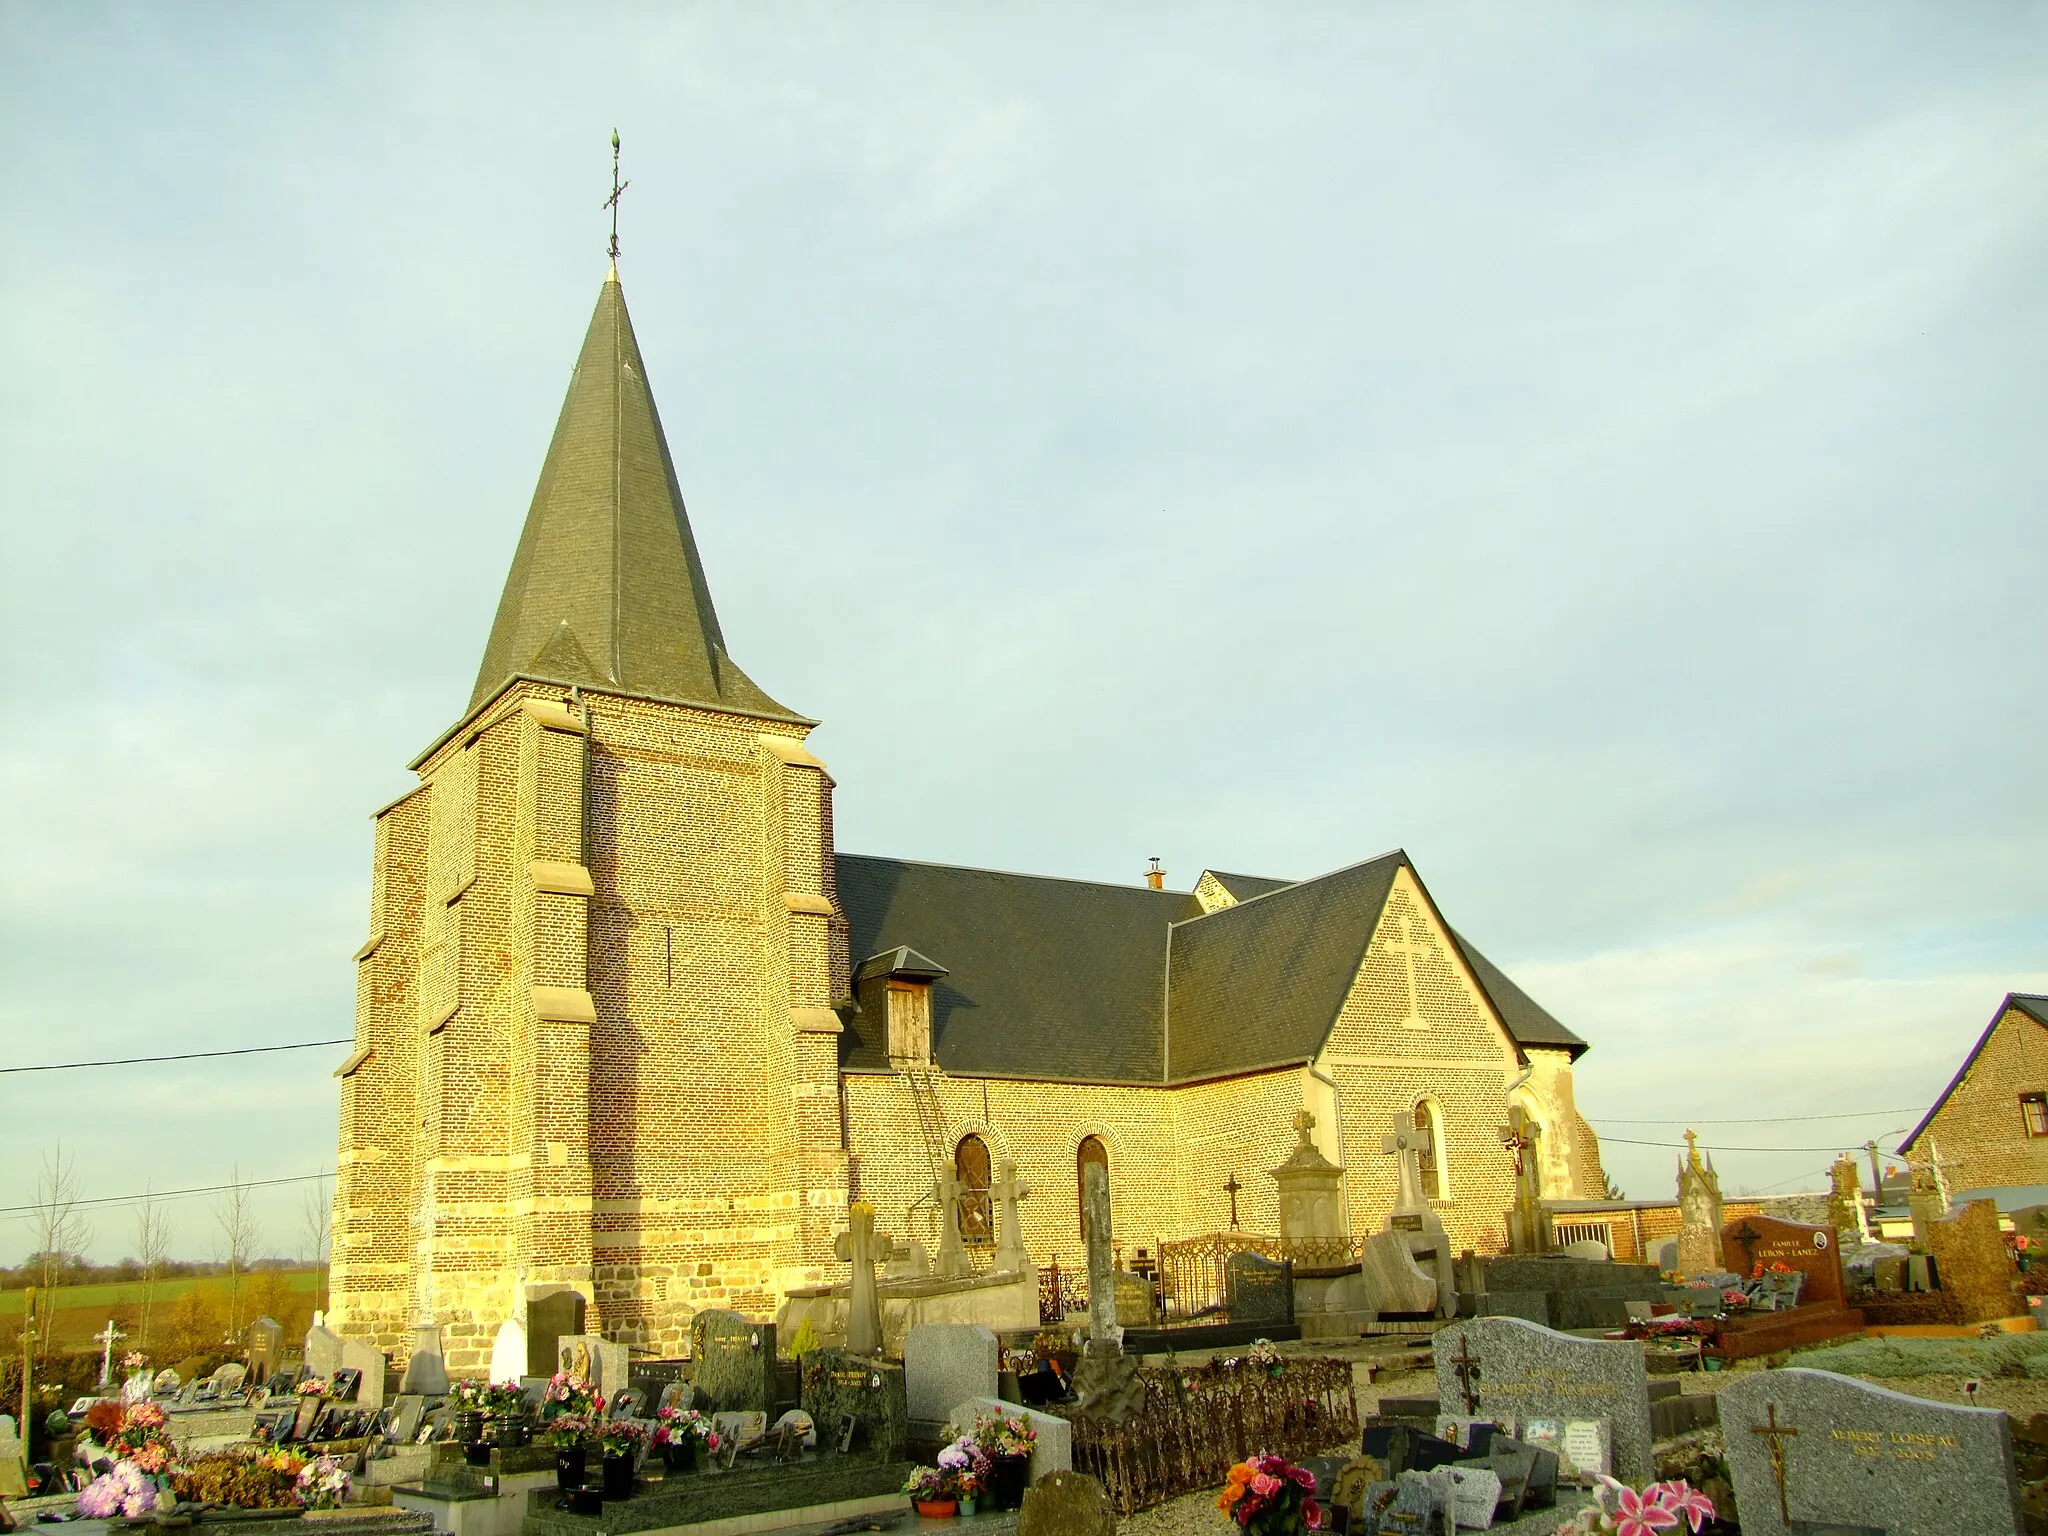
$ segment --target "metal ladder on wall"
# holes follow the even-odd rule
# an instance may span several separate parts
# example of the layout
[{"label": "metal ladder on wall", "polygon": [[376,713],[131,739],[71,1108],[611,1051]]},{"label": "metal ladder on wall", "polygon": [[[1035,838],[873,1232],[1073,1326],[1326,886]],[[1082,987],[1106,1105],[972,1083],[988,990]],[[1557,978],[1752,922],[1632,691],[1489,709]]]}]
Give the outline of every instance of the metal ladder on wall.
[{"label": "metal ladder on wall", "polygon": [[928,1206],[932,1209],[933,1241],[937,1239],[937,1224],[942,1212],[935,1187],[952,1175],[952,1159],[942,1103],[935,1085],[935,1069],[928,1065],[905,1062],[900,1068],[911,1097],[931,1167],[933,1185],[907,1208],[906,1215]]}]

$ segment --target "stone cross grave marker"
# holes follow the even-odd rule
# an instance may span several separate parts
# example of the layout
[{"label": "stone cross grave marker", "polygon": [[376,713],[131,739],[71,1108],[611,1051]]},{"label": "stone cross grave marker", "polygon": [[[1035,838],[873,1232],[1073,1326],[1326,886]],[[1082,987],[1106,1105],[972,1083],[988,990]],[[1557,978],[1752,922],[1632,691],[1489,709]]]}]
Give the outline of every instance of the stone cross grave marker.
[{"label": "stone cross grave marker", "polygon": [[1230,1319],[1233,1324],[1287,1324],[1293,1321],[1293,1284],[1291,1263],[1271,1260],[1251,1251],[1230,1254],[1225,1266],[1226,1290]]},{"label": "stone cross grave marker", "polygon": [[112,1376],[112,1353],[115,1343],[127,1337],[126,1333],[117,1329],[115,1322],[110,1317],[103,1332],[94,1336],[94,1341],[103,1343],[103,1362],[98,1384],[103,1390],[110,1384]]},{"label": "stone cross grave marker", "polygon": [[1098,1163],[1088,1162],[1084,1170],[1083,1191],[1089,1283],[1090,1353],[1098,1353],[1110,1345],[1120,1350],[1122,1331],[1118,1324],[1114,1293],[1114,1264],[1112,1250],[1112,1210],[1106,1174]]},{"label": "stone cross grave marker", "polygon": [[939,1211],[938,1250],[935,1263],[936,1272],[940,1277],[957,1278],[970,1274],[973,1268],[967,1258],[960,1233],[961,1206],[967,1190],[965,1183],[949,1167],[933,1186],[932,1194]]},{"label": "stone cross grave marker", "polygon": [[1032,1185],[1017,1179],[1015,1161],[1005,1160],[1000,1164],[996,1192],[998,1199],[998,1239],[993,1258],[993,1269],[998,1272],[1020,1273],[1029,1268],[1031,1262],[1022,1237],[1018,1201],[1032,1194]]},{"label": "stone cross grave marker", "polygon": [[726,1311],[699,1313],[692,1325],[697,1352],[692,1379],[699,1411],[765,1411],[773,1404],[775,1351],[775,1326]]},{"label": "stone cross grave marker", "polygon": [[1611,1424],[1614,1476],[1638,1486],[1654,1479],[1647,1374],[1642,1344],[1634,1341],[1585,1340],[1512,1317],[1487,1317],[1461,1321],[1440,1329],[1432,1339],[1441,1413],[1512,1418],[1518,1426],[1534,1419],[1567,1421],[1607,1418]]},{"label": "stone cross grave marker", "polygon": [[998,1381],[1000,1348],[995,1333],[980,1324],[926,1324],[911,1328],[903,1346],[903,1366],[909,1413],[914,1420],[945,1421],[956,1406],[969,1398],[994,1397]]},{"label": "stone cross grave marker", "polygon": [[2005,1412],[1940,1404],[1828,1372],[1793,1367],[1741,1376],[1718,1394],[1722,1430],[1744,1536],[1776,1536],[1837,1527],[1878,1529],[1892,1536],[2020,1536],[2022,1522],[2009,1425]]},{"label": "stone cross grave marker", "polygon": [[1392,1133],[1382,1139],[1381,1152],[1396,1158],[1397,1198],[1388,1218],[1390,1226],[1420,1230],[1423,1224],[1418,1218],[1431,1209],[1421,1191],[1416,1156],[1427,1134],[1415,1128],[1410,1117],[1398,1114],[1394,1117]]},{"label": "stone cross grave marker", "polygon": [[835,1256],[851,1265],[846,1346],[851,1354],[866,1356],[879,1354],[882,1338],[880,1307],[874,1272],[876,1249],[873,1206],[866,1201],[856,1200],[848,1204],[849,1228],[835,1239]]},{"label": "stone cross grave marker", "polygon": [[1806,1277],[1799,1294],[1800,1305],[1843,1306],[1846,1297],[1837,1233],[1830,1227],[1789,1222],[1754,1215],[1728,1225],[1721,1233],[1722,1261],[1729,1271],[1749,1278],[1760,1263],[1768,1274],[1772,1265],[1781,1263]]}]

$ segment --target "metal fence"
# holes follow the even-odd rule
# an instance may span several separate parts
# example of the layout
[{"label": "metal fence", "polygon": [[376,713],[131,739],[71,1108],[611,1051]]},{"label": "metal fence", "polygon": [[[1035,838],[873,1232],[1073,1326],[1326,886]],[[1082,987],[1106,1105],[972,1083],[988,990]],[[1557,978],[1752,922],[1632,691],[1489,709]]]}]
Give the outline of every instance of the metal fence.
[{"label": "metal fence", "polygon": [[1350,1238],[1308,1241],[1285,1239],[1232,1230],[1159,1245],[1159,1287],[1163,1319],[1179,1321],[1228,1312],[1227,1264],[1233,1255],[1248,1252],[1273,1261],[1291,1261],[1298,1271],[1341,1268],[1359,1262],[1359,1240]]}]

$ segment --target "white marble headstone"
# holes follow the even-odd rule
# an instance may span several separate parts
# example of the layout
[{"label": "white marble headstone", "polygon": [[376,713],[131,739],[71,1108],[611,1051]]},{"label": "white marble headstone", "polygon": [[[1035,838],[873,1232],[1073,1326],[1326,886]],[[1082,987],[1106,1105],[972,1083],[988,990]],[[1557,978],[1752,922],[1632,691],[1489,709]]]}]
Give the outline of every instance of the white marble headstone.
[{"label": "white marble headstone", "polygon": [[494,1342],[489,1370],[489,1381],[494,1384],[517,1384],[526,1373],[528,1341],[524,1325],[516,1318],[504,1323],[498,1331]]}]

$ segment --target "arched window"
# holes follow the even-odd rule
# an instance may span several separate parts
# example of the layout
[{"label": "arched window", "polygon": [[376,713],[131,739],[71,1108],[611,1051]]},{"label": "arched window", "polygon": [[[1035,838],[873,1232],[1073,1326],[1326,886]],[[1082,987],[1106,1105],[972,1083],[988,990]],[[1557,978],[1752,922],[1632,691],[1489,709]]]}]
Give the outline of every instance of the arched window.
[{"label": "arched window", "polygon": [[1102,1167],[1106,1185],[1109,1172],[1109,1159],[1106,1146],[1099,1137],[1091,1134],[1082,1139],[1077,1150],[1077,1201],[1080,1231],[1084,1241],[1088,1234],[1086,1203],[1086,1168],[1092,1163]]},{"label": "arched window", "polygon": [[959,1229],[963,1243],[986,1245],[994,1241],[990,1194],[991,1182],[991,1158],[986,1144],[978,1135],[968,1134],[961,1139],[955,1150],[955,1176],[965,1187],[959,1210]]},{"label": "arched window", "polygon": [[1415,1153],[1419,1186],[1424,1197],[1430,1200],[1449,1199],[1448,1167],[1440,1109],[1433,1100],[1423,1099],[1416,1104],[1413,1119],[1419,1138]]}]

